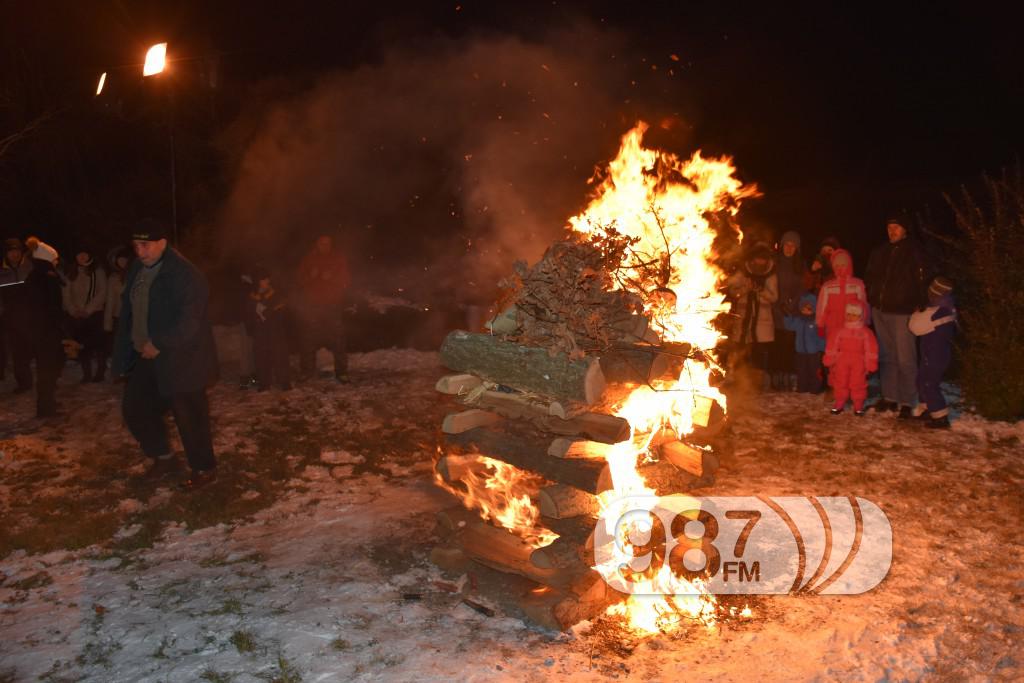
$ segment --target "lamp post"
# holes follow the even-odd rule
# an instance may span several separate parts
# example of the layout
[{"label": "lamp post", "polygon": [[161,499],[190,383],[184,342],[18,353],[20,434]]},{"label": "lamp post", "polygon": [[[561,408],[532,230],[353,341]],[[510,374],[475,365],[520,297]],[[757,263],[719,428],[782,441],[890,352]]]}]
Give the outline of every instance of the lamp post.
[{"label": "lamp post", "polygon": [[[170,164],[172,211],[172,233],[174,244],[178,245],[178,230],[176,192],[176,157],[174,129],[173,94],[169,92],[167,97],[171,100],[168,109],[168,125],[170,141]],[[143,68],[143,77],[149,77],[156,76],[164,72],[166,67],[166,59],[167,43],[158,43],[150,47],[147,52]]]}]

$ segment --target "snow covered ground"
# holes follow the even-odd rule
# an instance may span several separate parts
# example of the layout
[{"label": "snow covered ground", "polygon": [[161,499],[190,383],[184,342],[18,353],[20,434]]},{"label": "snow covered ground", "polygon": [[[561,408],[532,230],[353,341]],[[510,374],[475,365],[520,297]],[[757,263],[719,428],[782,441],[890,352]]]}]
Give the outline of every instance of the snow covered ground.
[{"label": "snow covered ground", "polygon": [[9,397],[6,382],[0,416],[0,681],[341,681],[742,680],[1019,680],[1024,677],[1024,580],[1021,549],[1024,428],[962,416],[951,432],[937,433],[887,417],[829,416],[820,397],[786,394],[730,399],[736,451],[720,470],[714,495],[859,495],[880,505],[892,523],[895,549],[892,569],[882,585],[863,596],[754,598],[752,620],[721,622],[711,630],[697,624],[645,640],[632,637],[607,617],[562,634],[541,631],[501,612],[488,618],[460,602],[464,594],[482,603],[474,577],[446,575],[426,559],[437,538],[433,514],[452,503],[432,482],[430,468],[437,426],[446,411],[432,387],[441,372],[435,353],[390,350],[352,356],[350,386],[316,379],[290,392],[247,393],[223,382],[211,394],[220,472],[217,484],[192,494],[175,487],[183,474],[149,477],[118,417],[119,387],[77,384],[77,369],[69,368],[58,394],[67,418],[44,423],[32,419],[33,397]]}]

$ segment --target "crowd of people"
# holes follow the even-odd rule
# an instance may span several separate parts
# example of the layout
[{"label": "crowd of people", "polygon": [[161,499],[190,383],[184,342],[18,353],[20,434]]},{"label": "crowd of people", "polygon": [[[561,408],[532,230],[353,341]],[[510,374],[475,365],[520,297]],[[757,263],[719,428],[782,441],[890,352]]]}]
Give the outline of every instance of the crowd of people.
[{"label": "crowd of people", "polygon": [[[6,375],[9,356],[17,394],[36,388],[36,415],[42,419],[57,415],[56,384],[69,358],[81,365],[81,383],[103,382],[108,378],[125,383],[122,409],[125,423],[156,470],[173,459],[163,417],[172,412],[195,482],[202,483],[215,471],[206,389],[217,376],[218,362],[208,313],[208,285],[200,270],[166,242],[166,231],[154,221],[140,221],[131,234],[131,244],[108,250],[104,259],[90,247],[80,244],[65,264],[55,248],[35,237],[6,239],[0,273],[0,380]],[[949,428],[948,409],[939,385],[951,361],[957,315],[949,279],[934,274],[919,243],[896,218],[886,224],[888,240],[871,252],[863,281],[855,276],[852,255],[833,238],[827,238],[809,263],[802,256],[800,235],[784,232],[776,250],[766,243],[755,243],[728,284],[735,324],[730,336],[732,365],[750,364],[764,372],[765,389],[822,393],[826,384],[832,389],[832,414],[841,414],[851,402],[854,413],[895,411],[902,419],[923,419],[930,428]],[[327,235],[318,237],[295,271],[283,277],[257,265],[244,275],[236,304],[241,312],[241,387],[291,389],[290,353],[298,347],[300,372],[307,377],[315,373],[315,353],[324,347],[334,354],[334,380],[348,382],[345,326],[341,317],[350,276],[346,260]],[[868,375],[878,372],[881,397],[868,407]]]},{"label": "crowd of people", "polygon": [[[854,275],[853,257],[832,237],[825,239],[809,263],[801,256],[801,235],[791,231],[783,234],[776,249],[761,241],[746,253],[742,267],[729,279],[728,288],[735,324],[730,336],[733,366],[751,365],[764,372],[764,389],[820,393],[830,386],[833,399],[831,413],[841,414],[851,402],[854,413],[895,411],[900,419],[920,419],[930,428],[949,428],[949,411],[939,385],[951,362],[956,319],[952,282],[935,273],[919,241],[908,232],[901,219],[891,218],[886,223],[887,241],[871,251],[863,281]],[[869,375],[878,372],[881,397],[867,407]]]},{"label": "crowd of people", "polygon": [[[0,379],[4,379],[10,365],[17,395],[36,389],[36,417],[45,419],[57,416],[56,384],[70,360],[81,367],[81,384],[107,381],[124,383],[122,414],[126,425],[157,473],[171,467],[174,459],[163,417],[172,413],[192,474],[186,485],[198,486],[212,480],[215,467],[206,390],[218,376],[218,360],[208,313],[209,293],[206,279],[197,267],[169,244],[165,228],[153,220],[137,222],[128,243],[108,251],[102,264],[98,253],[83,244],[73,249],[73,258],[64,262],[55,248],[35,237],[6,239],[0,271]],[[241,278],[246,284],[235,303],[244,319],[242,353],[243,387],[291,389],[289,354],[298,338],[300,367],[306,376],[315,372],[315,352],[324,346],[334,354],[334,379],[348,383],[346,345],[342,313],[350,276],[346,261],[328,236],[320,236],[289,279],[293,296],[287,297],[270,271],[258,266]]]}]

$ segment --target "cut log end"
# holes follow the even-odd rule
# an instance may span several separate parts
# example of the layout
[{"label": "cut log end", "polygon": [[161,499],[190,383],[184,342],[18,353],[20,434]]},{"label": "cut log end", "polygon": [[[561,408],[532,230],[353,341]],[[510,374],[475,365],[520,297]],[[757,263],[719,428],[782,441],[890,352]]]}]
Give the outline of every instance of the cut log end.
[{"label": "cut log end", "polygon": [[450,414],[445,417],[442,424],[442,431],[446,434],[458,434],[474,428],[495,425],[503,421],[502,417],[490,412],[478,409],[471,409],[458,413]]}]

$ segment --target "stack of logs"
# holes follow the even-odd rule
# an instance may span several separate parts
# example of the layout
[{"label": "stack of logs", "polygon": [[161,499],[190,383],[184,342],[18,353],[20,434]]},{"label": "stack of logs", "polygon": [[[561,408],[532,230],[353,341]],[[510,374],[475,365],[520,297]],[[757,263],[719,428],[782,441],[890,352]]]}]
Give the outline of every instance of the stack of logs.
[{"label": "stack of logs", "polygon": [[[484,521],[477,513],[459,506],[439,513],[439,523],[448,536],[447,545],[435,548],[433,558],[443,566],[470,559],[493,569],[522,576],[540,585],[518,600],[522,612],[535,623],[559,630],[596,615],[619,598],[594,569],[592,535],[599,510],[597,494],[613,488],[605,454],[611,445],[631,439],[630,426],[625,419],[601,411],[640,384],[677,375],[689,350],[685,345],[620,344],[596,356],[571,361],[566,354],[552,355],[546,350],[505,341],[496,336],[458,331],[449,334],[441,349],[441,362],[455,373],[439,380],[437,390],[459,402],[459,411],[446,415],[436,473],[451,489],[465,488],[467,474],[485,469],[478,456],[497,459],[545,480],[535,499],[543,525],[560,536],[552,544],[537,549],[510,531]],[[694,432],[681,440],[673,433],[658,433],[651,442],[660,459],[637,467],[647,484],[661,495],[684,492],[712,483],[722,450],[725,415],[716,401],[695,397]]]}]

